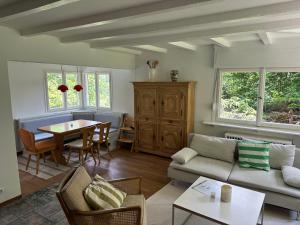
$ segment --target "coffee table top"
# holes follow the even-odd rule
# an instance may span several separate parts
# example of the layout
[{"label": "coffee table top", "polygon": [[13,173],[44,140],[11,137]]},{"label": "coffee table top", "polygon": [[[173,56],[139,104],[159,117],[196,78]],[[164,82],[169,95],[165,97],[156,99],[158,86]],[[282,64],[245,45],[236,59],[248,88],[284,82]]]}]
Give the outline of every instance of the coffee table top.
[{"label": "coffee table top", "polygon": [[[218,222],[222,224],[239,225],[256,225],[264,202],[265,194],[236,186],[232,184],[232,197],[231,202],[226,203],[220,201],[221,190],[216,191],[216,196],[214,200],[209,196],[202,193],[192,188],[196,185],[206,180],[214,180],[204,177],[199,177],[173,204],[174,207],[181,209],[206,218],[213,221]],[[216,181],[220,186],[226,184],[222,182]]]}]

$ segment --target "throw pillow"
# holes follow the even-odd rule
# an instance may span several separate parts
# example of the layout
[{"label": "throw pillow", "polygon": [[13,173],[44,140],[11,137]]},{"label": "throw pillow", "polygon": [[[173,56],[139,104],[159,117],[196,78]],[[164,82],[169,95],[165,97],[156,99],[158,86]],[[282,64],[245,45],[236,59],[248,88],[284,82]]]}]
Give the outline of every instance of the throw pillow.
[{"label": "throw pillow", "polygon": [[190,148],[184,147],[186,148],[184,148],[173,155],[171,157],[172,159],[181,164],[185,164],[186,163],[197,155],[198,153],[194,150]]},{"label": "throw pillow", "polygon": [[270,164],[271,168],[277,169],[281,169],[282,166],[293,166],[295,154],[295,145],[289,145],[275,144],[271,144],[270,147]]},{"label": "throw pillow", "polygon": [[96,176],[92,182],[88,185],[84,191],[84,196],[87,202],[91,208],[95,210],[119,208],[123,203],[123,202],[127,195],[126,193],[115,187],[111,184],[98,175],[96,175]]},{"label": "throw pillow", "polygon": [[210,158],[217,159],[228,162],[233,163],[234,161],[234,154],[236,147],[236,145],[237,141],[235,140],[217,137],[202,135],[198,134],[194,134],[191,142],[190,147],[191,148],[198,152],[199,155]]},{"label": "throw pillow", "polygon": [[282,172],[284,181],[287,185],[292,186],[298,188],[300,188],[300,169],[296,168],[297,167],[287,166],[283,166],[282,168]]},{"label": "throw pillow", "polygon": [[269,157],[269,149],[270,143],[266,142],[250,141],[239,141],[238,143],[239,159],[239,165],[242,167],[251,168],[249,167],[268,171],[270,170]]}]

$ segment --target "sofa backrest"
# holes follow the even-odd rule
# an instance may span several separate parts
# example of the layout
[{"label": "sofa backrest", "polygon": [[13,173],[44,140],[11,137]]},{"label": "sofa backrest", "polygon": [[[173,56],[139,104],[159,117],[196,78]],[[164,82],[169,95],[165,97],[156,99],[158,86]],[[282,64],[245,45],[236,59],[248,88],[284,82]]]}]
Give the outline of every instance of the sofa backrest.
[{"label": "sofa backrest", "polygon": [[96,111],[79,111],[77,112],[72,112],[73,116],[73,120],[80,120],[78,119],[87,120],[94,120],[94,113],[95,115]]},{"label": "sofa backrest", "polygon": [[120,128],[124,115],[124,113],[118,112],[97,112],[99,113],[95,113],[94,118],[95,121],[106,122],[111,122],[111,127],[116,129]]},{"label": "sofa backrest", "polygon": [[20,119],[19,122],[19,128],[24,128],[34,133],[39,133],[39,130],[38,132],[37,128],[53,124],[56,124],[66,122],[73,120],[73,117],[71,113],[67,113],[69,114],[56,115],[54,116],[38,117],[40,118]]}]

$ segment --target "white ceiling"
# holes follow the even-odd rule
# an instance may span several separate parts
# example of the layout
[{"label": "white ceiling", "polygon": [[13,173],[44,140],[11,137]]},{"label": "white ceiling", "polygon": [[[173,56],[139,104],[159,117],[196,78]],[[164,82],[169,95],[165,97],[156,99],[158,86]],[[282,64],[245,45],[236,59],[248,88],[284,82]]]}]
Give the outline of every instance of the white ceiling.
[{"label": "white ceiling", "polygon": [[[82,41],[91,43],[91,47],[116,47],[129,48],[133,46],[146,44],[159,45],[173,41],[184,41],[196,46],[211,44],[218,44],[224,47],[232,46],[235,42],[246,41],[260,41],[266,44],[276,43],[276,39],[287,38],[300,38],[300,1],[280,0],[162,0],[53,0],[0,0],[0,25],[6,26],[19,31],[21,35],[28,36],[44,34],[55,36],[59,38],[64,42],[71,42]],[[272,40],[266,42],[262,40],[263,37]],[[293,28],[292,32],[286,31]]]}]

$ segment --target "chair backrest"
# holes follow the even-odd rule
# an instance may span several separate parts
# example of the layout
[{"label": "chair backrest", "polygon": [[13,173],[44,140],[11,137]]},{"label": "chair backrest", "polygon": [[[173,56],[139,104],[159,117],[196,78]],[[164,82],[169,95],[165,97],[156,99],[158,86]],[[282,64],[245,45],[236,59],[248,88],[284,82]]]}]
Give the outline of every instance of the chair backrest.
[{"label": "chair backrest", "polygon": [[19,135],[22,142],[24,146],[27,151],[36,152],[35,143],[35,141],[34,134],[26,129],[22,128],[20,128],[19,131]]},{"label": "chair backrest", "polygon": [[83,141],[83,148],[86,149],[91,148],[93,145],[93,140],[94,132],[96,127],[94,126],[90,126],[92,127],[83,128],[82,131],[83,139],[82,137]]},{"label": "chair backrest", "polygon": [[97,140],[101,143],[103,143],[107,141],[108,139],[110,129],[111,125],[111,122],[102,122],[102,123],[97,125],[97,127],[99,130],[99,140]]},{"label": "chair backrest", "polygon": [[72,169],[61,182],[56,193],[58,199],[61,205],[70,224],[76,224],[74,218],[72,214],[72,210],[87,211],[91,210],[84,198],[83,193],[84,189],[92,182],[91,178],[84,167],[81,166],[76,169]]}]

